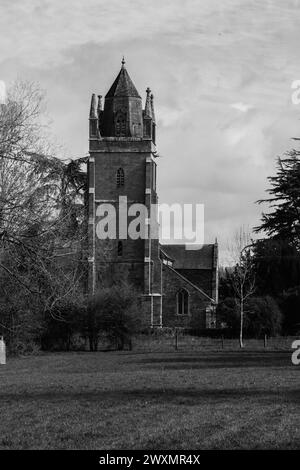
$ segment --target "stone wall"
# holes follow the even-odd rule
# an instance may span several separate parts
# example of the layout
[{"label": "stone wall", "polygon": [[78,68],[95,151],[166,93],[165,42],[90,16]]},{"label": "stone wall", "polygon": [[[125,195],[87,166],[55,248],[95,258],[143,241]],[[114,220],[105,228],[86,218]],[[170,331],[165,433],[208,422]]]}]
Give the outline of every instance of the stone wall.
[{"label": "stone wall", "polygon": [[[163,326],[176,327],[192,327],[196,326],[200,328],[206,328],[206,308],[211,305],[211,301],[208,299],[200,292],[188,282],[167,266],[163,265],[163,287],[162,291],[163,297]],[[177,291],[182,288],[187,290],[189,294],[189,315],[181,315],[177,314]]]}]

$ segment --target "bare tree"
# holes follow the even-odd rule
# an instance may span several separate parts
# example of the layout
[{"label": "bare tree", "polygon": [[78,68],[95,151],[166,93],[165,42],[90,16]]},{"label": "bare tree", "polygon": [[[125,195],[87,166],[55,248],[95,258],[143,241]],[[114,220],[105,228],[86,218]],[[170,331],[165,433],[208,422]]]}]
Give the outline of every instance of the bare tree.
[{"label": "bare tree", "polygon": [[[84,198],[86,183],[86,174],[80,170],[85,158],[66,162],[56,157],[52,148],[48,141],[44,115],[43,94],[35,84],[26,82],[16,82],[8,92],[6,103],[0,106],[0,270],[16,282],[29,293],[42,301],[46,311],[57,313],[59,304],[69,297],[74,296],[83,272],[78,266],[78,260],[73,257],[84,245],[86,235]],[[68,260],[66,265],[64,258]]]},{"label": "bare tree", "polygon": [[251,252],[252,242],[249,230],[244,227],[242,227],[235,233],[233,242],[228,249],[233,267],[230,273],[229,279],[234,293],[237,306],[239,310],[240,322],[240,330],[239,337],[240,347],[244,348],[243,337],[243,331],[245,307],[245,302],[255,291],[255,276],[251,256]]}]

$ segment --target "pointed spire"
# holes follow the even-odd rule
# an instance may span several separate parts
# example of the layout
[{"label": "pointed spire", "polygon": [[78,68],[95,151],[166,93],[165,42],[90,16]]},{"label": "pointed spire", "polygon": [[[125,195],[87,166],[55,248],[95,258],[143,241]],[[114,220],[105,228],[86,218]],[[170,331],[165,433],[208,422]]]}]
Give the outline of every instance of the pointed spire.
[{"label": "pointed spire", "polygon": [[97,119],[97,103],[96,94],[93,93],[92,96],[91,100],[90,113],[90,118],[93,119]]},{"label": "pointed spire", "polygon": [[113,84],[106,95],[106,98],[121,97],[133,97],[140,98],[140,97],[125,67],[125,60],[123,57],[122,62],[122,66],[120,71],[118,75]]},{"label": "pointed spire", "polygon": [[155,119],[154,104],[154,96],[152,93],[150,97],[151,104],[151,108],[152,118],[154,123],[156,122]]},{"label": "pointed spire", "polygon": [[102,95],[98,95],[98,102],[97,111],[98,117],[99,117],[102,110]]},{"label": "pointed spire", "polygon": [[101,111],[100,125],[101,135],[107,137],[143,137],[143,119],[142,100],[125,67],[125,60],[123,56],[122,62],[122,66],[117,76],[105,97],[103,115]]},{"label": "pointed spire", "polygon": [[145,111],[145,117],[147,117],[152,118],[152,112],[151,99],[150,97],[151,91],[149,87],[146,90],[146,94]]}]

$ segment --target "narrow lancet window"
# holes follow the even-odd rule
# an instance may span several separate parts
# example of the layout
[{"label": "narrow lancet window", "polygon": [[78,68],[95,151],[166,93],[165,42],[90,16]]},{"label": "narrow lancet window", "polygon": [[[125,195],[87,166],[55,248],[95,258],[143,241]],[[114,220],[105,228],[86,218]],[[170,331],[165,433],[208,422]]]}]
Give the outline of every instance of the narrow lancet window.
[{"label": "narrow lancet window", "polygon": [[116,177],[116,181],[117,187],[121,187],[124,186],[125,181],[125,177],[123,168],[119,168],[117,171]]},{"label": "narrow lancet window", "polygon": [[177,314],[182,315],[187,315],[189,312],[189,296],[188,291],[184,289],[180,289],[177,293]]}]

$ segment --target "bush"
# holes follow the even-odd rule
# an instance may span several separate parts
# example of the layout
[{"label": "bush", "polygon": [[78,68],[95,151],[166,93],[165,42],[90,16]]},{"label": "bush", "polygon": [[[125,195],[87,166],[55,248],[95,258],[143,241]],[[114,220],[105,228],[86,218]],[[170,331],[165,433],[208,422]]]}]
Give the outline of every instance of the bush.
[{"label": "bush", "polygon": [[231,297],[228,297],[218,304],[217,309],[217,328],[229,328],[234,335],[238,335],[240,326],[240,319],[237,304],[235,299]]},{"label": "bush", "polygon": [[56,307],[50,312],[46,312],[46,318],[44,324],[44,329],[41,341],[43,350],[64,350],[68,351],[72,349],[78,349],[78,335],[82,334],[84,328],[83,320],[85,316],[86,308],[86,302],[84,297],[77,296],[75,299],[57,303]]},{"label": "bush", "polygon": [[[280,308],[274,299],[269,296],[260,297],[250,297],[245,304],[244,315],[244,335],[250,337],[260,337],[265,334],[272,336],[280,333],[282,322],[282,316]],[[234,335],[238,335],[240,324],[240,318],[239,309],[235,299],[233,298],[227,298],[218,305],[217,311],[218,325],[224,324],[231,329]]]},{"label": "bush", "polygon": [[7,347],[7,352],[9,355],[28,354],[33,354],[40,350],[41,344],[41,336],[43,328],[41,317],[37,312],[32,312],[20,306],[14,305],[9,306],[1,304],[0,309],[0,336],[3,336]]},{"label": "bush", "polygon": [[87,311],[86,323],[86,327],[90,345],[90,350],[97,351],[99,338],[101,333],[106,333],[110,341],[119,350],[123,349],[126,343],[131,349],[131,338],[133,334],[140,330],[141,326],[142,310],[141,302],[138,295],[135,291],[132,286],[124,282],[122,282],[111,287],[104,287],[95,294],[94,298],[90,300]]},{"label": "bush", "polygon": [[246,327],[247,335],[255,337],[260,337],[265,334],[269,336],[274,336],[281,333],[282,315],[278,305],[274,299],[268,295],[264,297],[255,297],[248,299],[246,306],[246,318],[247,322]]}]

